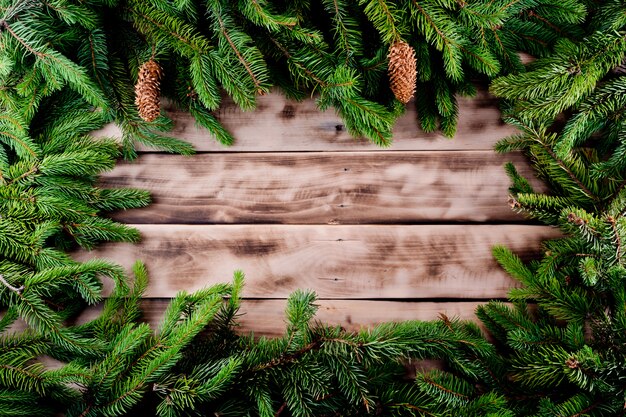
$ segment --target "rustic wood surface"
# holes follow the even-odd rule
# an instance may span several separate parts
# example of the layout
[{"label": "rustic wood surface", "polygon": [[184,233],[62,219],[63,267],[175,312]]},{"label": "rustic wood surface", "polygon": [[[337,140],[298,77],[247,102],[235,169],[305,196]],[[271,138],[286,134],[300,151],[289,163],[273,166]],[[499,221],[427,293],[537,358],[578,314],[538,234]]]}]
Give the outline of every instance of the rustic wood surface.
[{"label": "rustic wood surface", "polygon": [[89,254],[80,254],[79,260],[93,255],[108,257],[129,268],[137,258],[146,261],[152,280],[145,297],[170,297],[180,290],[193,291],[209,285],[229,280],[235,268],[243,270],[247,276],[243,297],[264,298],[284,298],[299,287],[315,290],[321,298],[344,299],[496,298],[505,296],[508,289],[516,283],[492,260],[491,246],[502,243],[526,258],[539,250],[538,240],[555,236],[553,229],[540,226],[512,225],[479,225],[470,227],[462,225],[352,225],[348,226],[292,225],[136,225],[144,237],[141,245],[121,244],[108,244]]},{"label": "rustic wood surface", "polygon": [[491,151],[463,151],[399,152],[384,151],[380,152],[300,153],[254,153],[204,154],[188,157],[146,153],[133,163],[124,163],[103,177],[102,185],[106,187],[130,187],[150,190],[155,201],[146,209],[129,211],[114,216],[119,220],[129,223],[173,223],[186,224],[209,223],[352,224],[464,221],[482,222],[522,221],[523,217],[513,212],[507,203],[509,179],[502,168],[505,161],[513,159],[527,177],[533,177],[520,154],[498,155]]},{"label": "rustic wood surface", "polygon": [[[491,150],[497,140],[515,132],[501,122],[496,102],[483,91],[474,99],[461,99],[458,135],[452,140],[419,131],[412,103],[394,128],[394,144],[385,151],[366,141],[350,137],[343,124],[333,111],[319,112],[313,99],[297,103],[273,93],[259,98],[259,108],[253,112],[242,112],[228,99],[216,114],[237,140],[230,149],[217,144],[206,131],[194,127],[191,116],[165,106],[176,126],[170,135],[193,142],[200,154],[189,158],[149,152],[146,148],[135,163],[123,163],[101,180],[102,185],[150,189],[155,202],[149,208],[114,214],[116,219],[135,224],[144,237],[141,244],[108,244],[91,253],[76,253],[75,258],[107,257],[128,267],[138,258],[147,263],[151,279],[144,303],[147,321],[157,323],[170,297],[180,290],[192,291],[214,283],[228,281],[236,268],[246,272],[241,330],[263,335],[279,335],[284,328],[283,312],[287,295],[298,287],[315,290],[321,298],[318,320],[353,330],[385,321],[415,319],[435,319],[439,312],[472,320],[476,305],[491,298],[503,298],[515,282],[497,266],[490,253],[494,244],[505,244],[526,259],[540,254],[540,241],[559,235],[554,229],[529,224],[507,207],[508,181],[501,165],[513,160],[523,174],[533,177],[527,164],[519,154],[497,155]],[[116,135],[116,128],[108,127],[97,134]]]}]

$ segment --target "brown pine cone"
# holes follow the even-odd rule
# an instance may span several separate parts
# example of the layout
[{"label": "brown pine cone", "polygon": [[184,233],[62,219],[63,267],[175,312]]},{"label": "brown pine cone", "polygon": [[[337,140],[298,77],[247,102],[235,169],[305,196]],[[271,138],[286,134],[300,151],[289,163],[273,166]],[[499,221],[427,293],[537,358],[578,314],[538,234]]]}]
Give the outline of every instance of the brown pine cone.
[{"label": "brown pine cone", "polygon": [[151,59],[142,65],[139,71],[137,83],[135,87],[135,103],[142,119],[149,122],[154,121],[160,114],[160,80],[162,76],[162,70],[159,64]]},{"label": "brown pine cone", "polygon": [[388,56],[389,60],[388,72],[390,80],[390,87],[397,99],[406,104],[413,96],[415,91],[417,75],[416,68],[415,50],[407,43],[403,41],[398,41],[391,45]]}]

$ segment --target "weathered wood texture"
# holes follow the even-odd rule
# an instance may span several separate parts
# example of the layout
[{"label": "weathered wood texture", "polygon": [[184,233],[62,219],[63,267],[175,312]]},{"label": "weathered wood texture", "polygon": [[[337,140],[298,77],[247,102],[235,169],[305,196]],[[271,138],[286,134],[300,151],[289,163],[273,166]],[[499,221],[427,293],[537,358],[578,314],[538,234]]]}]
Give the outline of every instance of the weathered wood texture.
[{"label": "weathered wood texture", "polygon": [[[334,111],[318,112],[313,100],[293,103],[274,93],[259,98],[259,109],[244,114],[228,99],[215,115],[234,135],[237,143],[228,149],[218,144],[187,115],[167,108],[176,125],[172,135],[192,142],[201,154],[188,158],[144,151],[135,163],[123,163],[102,178],[102,185],[144,188],[153,192],[154,204],[148,208],[115,214],[116,219],[135,224],[145,237],[140,245],[108,244],[91,253],[76,253],[78,260],[102,255],[128,267],[137,259],[146,261],[152,278],[144,302],[148,322],[157,322],[169,297],[181,290],[192,291],[214,283],[228,281],[236,268],[247,274],[241,331],[251,330],[258,334],[277,335],[284,329],[283,311],[287,294],[298,288],[314,289],[321,298],[318,320],[352,329],[389,320],[434,319],[439,312],[472,320],[474,307],[482,300],[505,297],[508,289],[517,284],[497,266],[490,253],[494,244],[505,244],[524,257],[538,255],[541,240],[557,236],[553,229],[525,224],[507,207],[508,181],[501,165],[511,159],[528,178],[533,176],[520,154],[497,155],[491,150],[496,140],[515,132],[501,122],[496,103],[482,91],[476,99],[461,99],[458,135],[453,140],[419,132],[412,103],[396,126],[393,146],[385,151],[364,140],[352,139]],[[114,127],[98,133],[115,135]]]},{"label": "weathered wood texture", "polygon": [[145,296],[161,298],[172,296],[179,290],[193,291],[212,284],[229,280],[234,269],[242,269],[247,277],[243,296],[255,298],[284,298],[299,287],[315,290],[321,298],[344,299],[492,298],[505,296],[508,288],[516,283],[497,266],[491,255],[491,246],[502,243],[524,257],[537,253],[539,239],[555,236],[552,229],[540,226],[500,225],[457,226],[453,225],[421,225],[413,226],[379,225],[322,226],[318,225],[220,225],[202,226],[180,225],[137,225],[143,236],[141,245],[121,244],[106,245],[88,255],[82,254],[79,259],[94,255],[108,257],[128,267],[137,259],[145,260],[150,269],[152,282]]},{"label": "weathered wood texture", "polygon": [[[300,102],[289,101],[277,93],[257,97],[257,110],[244,112],[231,100],[226,97],[215,115],[226,128],[232,133],[236,140],[233,146],[225,147],[214,140],[204,129],[196,127],[193,118],[188,114],[177,110],[171,106],[166,106],[166,112],[176,123],[169,135],[187,140],[194,145],[199,152],[279,152],[306,151],[376,151],[381,149],[364,139],[355,139],[348,133],[342,121],[331,108],[323,112],[318,110],[314,100],[310,99]],[[459,126],[455,139],[446,138],[439,133],[424,133],[418,127],[417,116],[413,102],[408,103],[406,113],[399,119],[394,127],[393,145],[388,150],[491,150],[495,141],[515,132],[511,127],[503,123],[495,100],[482,89],[475,98],[459,98]],[[119,131],[112,125],[100,132],[101,135],[119,136]]]},{"label": "weathered wood texture", "polygon": [[492,151],[464,151],[398,152],[383,151],[379,152],[301,153],[256,153],[204,154],[188,157],[154,154],[142,155],[137,162],[122,164],[103,177],[102,186],[131,187],[151,190],[154,201],[148,208],[117,214],[115,218],[128,223],[228,223],[341,224],[470,221],[478,222],[523,220],[507,204],[509,180],[502,167],[505,161],[514,160],[523,174],[530,174],[520,154],[497,155]]}]

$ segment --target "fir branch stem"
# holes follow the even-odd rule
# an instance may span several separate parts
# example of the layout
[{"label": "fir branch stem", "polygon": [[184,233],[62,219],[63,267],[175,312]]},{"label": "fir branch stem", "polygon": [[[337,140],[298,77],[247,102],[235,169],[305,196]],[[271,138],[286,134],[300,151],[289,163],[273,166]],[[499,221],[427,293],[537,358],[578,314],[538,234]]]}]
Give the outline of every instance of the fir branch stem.
[{"label": "fir branch stem", "polygon": [[416,0],[412,0],[412,1],[414,5],[424,17],[427,21],[433,28],[436,32],[442,39],[444,43],[448,44],[452,41],[445,36],[445,35],[432,19],[430,15],[420,6]]},{"label": "fir branch stem", "polygon": [[[257,0],[251,0],[251,2],[259,15],[267,16],[266,15],[265,10],[263,8],[259,3]],[[286,28],[291,29],[295,26],[296,26],[296,23],[286,23],[278,21],[275,21],[278,25],[283,26]]]},{"label": "fir branch stem", "polygon": [[582,182],[567,166],[556,154],[548,144],[541,140],[538,134],[534,140],[541,145],[544,149],[553,159],[568,175],[581,189],[586,195],[595,201],[599,201],[599,198],[586,187]]},{"label": "fir branch stem", "polygon": [[277,411],[275,414],[275,417],[279,417],[284,410],[286,409],[287,405],[287,404],[285,401]]},{"label": "fir branch stem", "polygon": [[31,53],[39,58],[43,58],[45,55],[42,53],[34,49],[29,45],[14,32],[6,21],[3,21],[4,25],[2,26],[3,30],[6,30],[15,39]]},{"label": "fir branch stem", "polygon": [[19,287],[16,287],[10,284],[9,282],[5,280],[3,275],[1,273],[0,276],[0,283],[2,283],[5,287],[14,292],[20,295],[25,288],[23,285]]},{"label": "fir branch stem", "polygon": [[220,16],[216,12],[216,19],[218,20],[221,32],[236,55],[238,59],[244,67],[246,71],[250,76],[255,86],[257,94],[263,93],[260,82],[250,67],[249,63],[245,59],[232,40],[227,31],[224,23]]},{"label": "fir branch stem", "polygon": [[556,32],[561,34],[562,32],[559,27],[551,22],[547,19],[538,14],[533,10],[529,10],[526,14],[530,17],[534,17],[536,18],[545,24]]},{"label": "fir branch stem", "polygon": [[[300,68],[313,80],[317,83],[323,88],[327,87],[327,83],[318,77],[311,71],[303,65],[297,61],[293,64]],[[285,47],[272,37],[271,40],[283,53],[283,54],[288,60],[294,58]]]},{"label": "fir branch stem", "polygon": [[156,27],[182,42],[187,46],[195,51],[196,53],[201,54],[207,52],[196,46],[188,39],[180,35],[180,34],[169,29],[163,24],[157,21],[149,16],[138,11],[131,7],[126,7],[126,10],[138,17],[143,19],[149,22]]},{"label": "fir branch stem", "polygon": [[585,415],[587,415],[588,412],[598,407],[602,402],[603,401],[596,401],[596,402],[592,404],[588,407],[584,409],[579,412],[572,415],[569,417],[581,417]]},{"label": "fir branch stem", "polygon": [[30,169],[17,177],[8,182],[8,184],[11,184],[19,181],[38,171],[38,166],[35,165]]},{"label": "fir branch stem", "polygon": [[103,91],[105,91],[105,88],[103,83],[98,73],[97,66],[96,58],[96,54],[93,36],[90,32],[88,39],[89,39],[89,43],[91,58],[93,72],[93,76],[94,76],[98,83],[98,84]]},{"label": "fir branch stem", "polygon": [[[378,0],[378,2],[381,7],[384,11],[387,16],[387,20],[394,23],[395,19],[389,8],[385,2],[386,1]],[[392,30],[394,38],[393,43],[401,41],[401,36],[398,30],[395,25],[396,24],[392,24]]]},{"label": "fir branch stem", "polygon": [[469,399],[469,397],[465,395],[447,388],[442,385],[437,383],[432,379],[425,375],[424,380],[425,382],[432,385],[438,389],[443,391],[451,395],[467,400]]},{"label": "fir branch stem", "polygon": [[351,49],[347,37],[347,29],[342,20],[337,0],[333,0],[333,4],[335,9],[335,20],[338,28],[340,28],[344,32],[344,36],[340,36],[344,44],[344,49],[346,52],[345,64],[348,65],[349,60],[351,56]]},{"label": "fir branch stem", "polygon": [[[8,132],[4,131],[1,132],[4,135],[9,137],[22,145],[24,149],[27,149],[29,154],[34,158],[38,157],[37,156],[37,155],[33,149],[29,146],[21,139],[17,136]],[[27,175],[31,173],[30,171]]]},{"label": "fir branch stem", "polygon": [[38,374],[16,366],[13,366],[5,364],[0,364],[0,369],[4,369],[13,371],[29,377],[30,378],[32,378],[41,384],[44,382],[44,379]]},{"label": "fir branch stem", "polygon": [[[386,144],[384,145],[388,145],[390,144],[389,140],[385,138],[383,134],[377,129],[375,129],[375,132],[379,139],[379,143]],[[355,101],[345,97],[345,101],[349,103],[354,106],[359,108],[365,112],[369,112],[369,110],[365,107],[356,102]]]},{"label": "fir branch stem", "polygon": [[516,4],[520,2],[520,0],[514,0],[500,8],[500,12],[502,12]]},{"label": "fir branch stem", "polygon": [[409,403],[398,403],[396,404],[392,404],[393,407],[402,407],[417,411],[422,415],[431,416],[436,417],[436,415],[422,408]]}]

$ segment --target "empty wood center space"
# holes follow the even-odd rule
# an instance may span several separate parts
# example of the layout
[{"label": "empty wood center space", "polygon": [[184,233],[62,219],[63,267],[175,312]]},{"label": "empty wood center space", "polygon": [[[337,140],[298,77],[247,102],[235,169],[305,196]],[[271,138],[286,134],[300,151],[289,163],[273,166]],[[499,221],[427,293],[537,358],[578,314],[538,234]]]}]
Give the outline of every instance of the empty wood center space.
[{"label": "empty wood center space", "polygon": [[[93,251],[73,254],[78,260],[105,257],[129,268],[137,258],[146,263],[151,276],[144,302],[146,320],[157,324],[170,298],[182,289],[189,292],[231,279],[233,271],[240,268],[246,275],[240,330],[275,336],[283,332],[285,300],[296,289],[312,289],[320,296],[318,320],[352,330],[386,321],[436,319],[439,313],[473,321],[476,306],[491,299],[502,299],[516,283],[494,261],[490,251],[495,244],[505,245],[527,260],[540,254],[542,240],[559,236],[555,229],[534,225],[512,211],[507,202],[509,182],[502,165],[511,160],[527,178],[535,178],[522,154],[497,155],[492,147],[500,139],[515,132],[501,122],[496,102],[482,90],[476,99],[461,99],[458,134],[453,140],[420,131],[412,102],[394,128],[394,145],[384,150],[363,140],[350,137],[341,120],[332,111],[320,112],[313,101],[291,102],[275,92],[259,98],[259,109],[245,113],[229,101],[215,114],[237,139],[232,147],[219,146],[207,132],[194,126],[191,116],[165,106],[176,125],[170,135],[193,142],[199,154],[189,157],[156,153],[144,148],[135,162],[123,162],[101,178],[102,187],[130,187],[150,190],[154,202],[147,208],[116,213],[112,217],[135,226],[144,237],[140,244],[106,244]],[[116,135],[116,128],[111,126],[101,131],[101,135]]]},{"label": "empty wood center space", "polygon": [[153,204],[146,209],[130,211],[114,216],[119,220],[132,223],[223,224],[252,223],[307,224],[381,224],[427,222],[485,222],[522,221],[522,217],[513,212],[506,203],[509,180],[502,168],[504,162],[510,160],[516,162],[523,174],[531,174],[520,154],[497,155],[492,151],[410,151],[396,152],[383,150],[378,152],[251,153],[203,154],[187,157],[158,154],[144,154],[134,163],[125,163],[102,178],[102,186],[129,187],[147,189],[153,194]]}]

